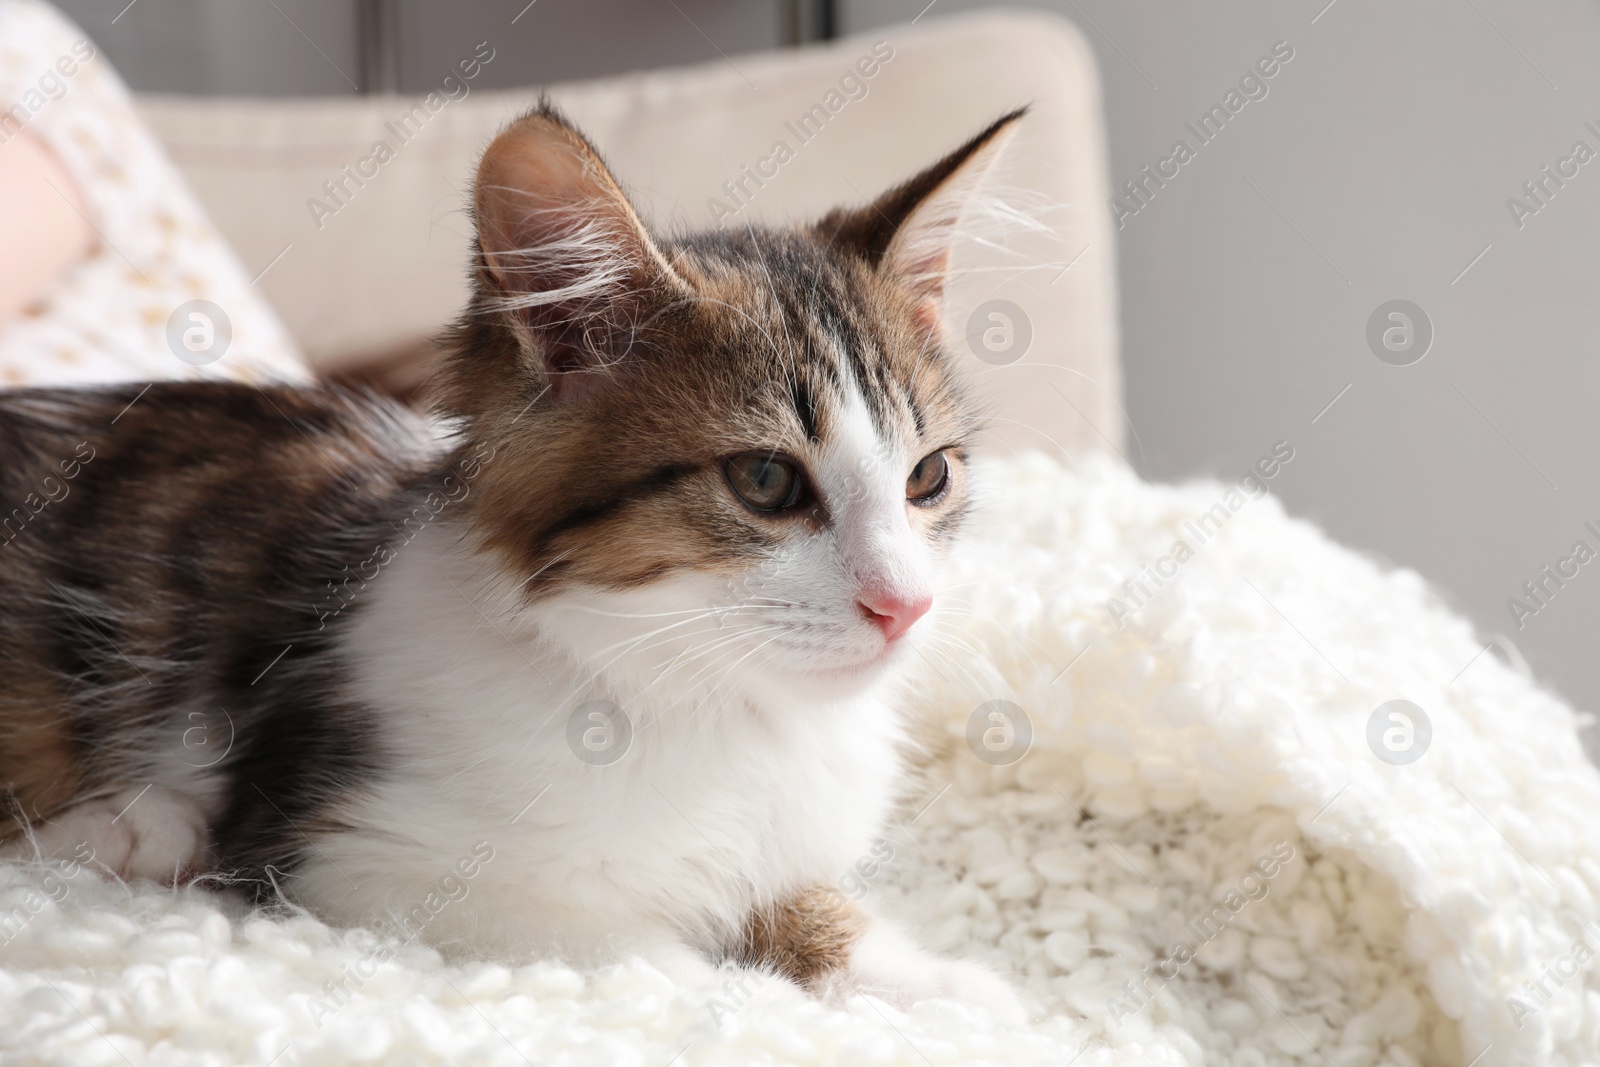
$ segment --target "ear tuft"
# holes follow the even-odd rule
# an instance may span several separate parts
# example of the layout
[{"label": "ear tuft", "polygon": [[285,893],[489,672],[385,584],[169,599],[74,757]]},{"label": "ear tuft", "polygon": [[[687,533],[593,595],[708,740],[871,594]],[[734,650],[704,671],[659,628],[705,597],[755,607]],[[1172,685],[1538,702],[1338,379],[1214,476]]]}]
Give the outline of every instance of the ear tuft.
[{"label": "ear tuft", "polygon": [[571,377],[583,371],[602,371],[618,358],[618,337],[627,334],[648,295],[678,281],[615,178],[589,142],[546,100],[498,134],[479,163],[473,203],[480,254],[479,283],[481,303],[488,310],[505,315],[541,364],[558,399],[583,383]]},{"label": "ear tuft", "polygon": [[883,194],[865,209],[836,209],[814,227],[819,237],[898,277],[919,299],[918,319],[930,325],[937,323],[954,240],[962,218],[1028,109],[1024,106],[1002,116],[960,147],[914,177]]}]

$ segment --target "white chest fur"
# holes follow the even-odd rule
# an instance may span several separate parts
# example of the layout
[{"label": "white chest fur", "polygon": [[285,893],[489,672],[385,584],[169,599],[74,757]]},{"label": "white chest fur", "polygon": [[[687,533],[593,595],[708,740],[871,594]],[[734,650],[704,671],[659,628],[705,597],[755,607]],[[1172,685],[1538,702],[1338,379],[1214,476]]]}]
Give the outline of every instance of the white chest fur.
[{"label": "white chest fur", "polygon": [[[417,536],[372,584],[345,641],[355,697],[377,710],[386,772],[372,788],[337,813],[352,829],[322,838],[296,889],[319,911],[350,922],[406,913],[452,877],[445,905],[431,916],[427,940],[498,952],[526,949],[597,961],[671,934],[703,945],[740,927],[752,903],[842,875],[870,846],[895,795],[902,737],[898,719],[883,700],[871,697],[808,706],[788,692],[753,700],[748,680],[697,666],[696,643],[740,644],[725,625],[673,625],[670,612],[585,612],[596,632],[615,638],[600,656],[572,656],[562,605],[535,618],[507,611],[511,601],[481,558],[465,550],[459,531],[440,525]],[[629,720],[612,722],[612,743],[631,728],[631,744],[613,763],[583,744],[583,730],[607,728],[590,710],[614,716],[617,707]],[[460,861],[485,841],[494,858],[461,867]]]}]

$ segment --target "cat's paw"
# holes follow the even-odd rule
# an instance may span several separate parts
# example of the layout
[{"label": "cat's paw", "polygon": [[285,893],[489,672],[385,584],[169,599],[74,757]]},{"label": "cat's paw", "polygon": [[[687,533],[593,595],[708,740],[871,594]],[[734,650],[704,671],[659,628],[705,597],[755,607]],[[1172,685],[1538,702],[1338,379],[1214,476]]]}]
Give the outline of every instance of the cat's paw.
[{"label": "cat's paw", "polygon": [[942,957],[925,951],[894,929],[876,922],[855,948],[846,974],[841,977],[841,992],[871,995],[904,1011],[917,1002],[935,999],[954,1000],[980,1008],[997,1021],[1011,1026],[1025,1022],[1029,1013],[1014,988],[990,968],[978,962]]},{"label": "cat's paw", "polygon": [[639,956],[680,988],[699,990],[713,988],[721,979],[720,968],[699,951],[674,939],[665,939],[648,945],[639,950]]},{"label": "cat's paw", "polygon": [[918,964],[913,969],[889,971],[852,967],[848,978],[850,991],[875,997],[905,1012],[917,1003],[929,1000],[953,1000],[980,1008],[996,1021],[1009,1025],[1018,1025],[1027,1021],[1028,1013],[1020,998],[1010,985],[987,966],[973,961],[935,958]]},{"label": "cat's paw", "polygon": [[194,865],[205,844],[204,810],[194,800],[164,787],[151,785],[147,788],[131,788],[107,798],[82,803],[33,828],[30,840],[20,839],[7,850],[10,855],[45,859],[74,857],[113,872],[125,879],[146,878],[170,883],[181,879]]}]

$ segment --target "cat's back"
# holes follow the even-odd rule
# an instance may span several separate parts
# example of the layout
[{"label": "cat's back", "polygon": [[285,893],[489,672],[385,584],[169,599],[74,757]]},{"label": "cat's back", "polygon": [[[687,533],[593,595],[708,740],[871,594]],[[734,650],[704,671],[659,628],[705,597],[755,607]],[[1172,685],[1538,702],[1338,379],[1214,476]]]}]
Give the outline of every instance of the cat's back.
[{"label": "cat's back", "polygon": [[[327,389],[171,382],[92,390],[34,390],[0,393],[0,772],[10,802],[36,818],[136,779],[186,785],[208,763],[182,748],[194,734],[186,711],[200,709],[254,734],[269,730],[277,707],[325,707],[328,638],[316,607],[358,551],[394,532],[388,521],[442,450],[421,420],[392,405]],[[285,754],[302,754],[315,736],[354,729],[348,715],[321,732],[299,730],[299,747],[279,746]],[[251,751],[247,737],[234,746],[235,754]]]},{"label": "cat's back", "polygon": [[[287,550],[320,528],[336,526],[396,492],[432,454],[423,424],[392,405],[328,390],[215,383],[164,382],[93,390],[25,390],[0,394],[0,586],[16,581],[32,570],[61,568],[69,578],[104,571],[105,585],[123,569],[149,563],[221,582],[237,570],[248,550]],[[231,566],[219,551],[233,555]]]},{"label": "cat's back", "polygon": [[[422,422],[394,406],[327,390],[210,383],[157,383],[95,390],[34,390],[0,393],[0,771],[20,797],[30,793],[26,783],[75,753],[121,750],[116,736],[191,702],[215,704],[249,688],[263,667],[291,643],[309,650],[320,627],[315,607],[357,549],[391,531],[389,514],[440,451]],[[51,774],[51,781],[80,781],[84,774]]]}]

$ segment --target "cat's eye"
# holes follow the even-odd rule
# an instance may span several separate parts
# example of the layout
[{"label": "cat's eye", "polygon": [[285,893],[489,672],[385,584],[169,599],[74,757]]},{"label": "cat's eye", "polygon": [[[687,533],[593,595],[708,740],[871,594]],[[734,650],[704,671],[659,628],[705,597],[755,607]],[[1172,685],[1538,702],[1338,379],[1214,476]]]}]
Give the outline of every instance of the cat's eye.
[{"label": "cat's eye", "polygon": [[727,479],[734,492],[747,504],[758,511],[769,512],[791,508],[802,502],[806,493],[806,483],[796,464],[786,458],[768,453],[747,453],[730,458],[725,465]]},{"label": "cat's eye", "polygon": [[935,500],[944,492],[949,480],[949,466],[945,453],[941,450],[924,457],[913,469],[907,479],[906,488],[907,499],[915,503],[927,504]]}]

